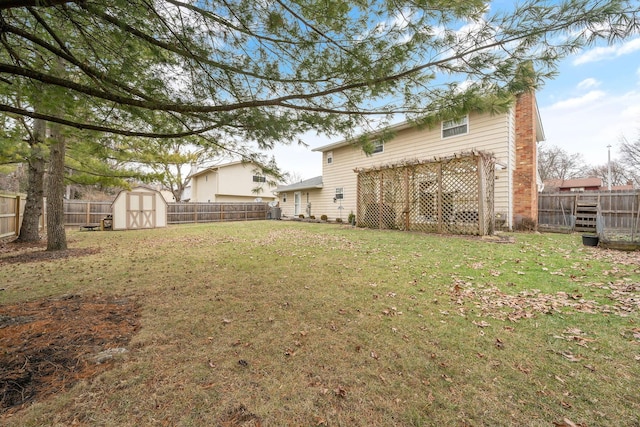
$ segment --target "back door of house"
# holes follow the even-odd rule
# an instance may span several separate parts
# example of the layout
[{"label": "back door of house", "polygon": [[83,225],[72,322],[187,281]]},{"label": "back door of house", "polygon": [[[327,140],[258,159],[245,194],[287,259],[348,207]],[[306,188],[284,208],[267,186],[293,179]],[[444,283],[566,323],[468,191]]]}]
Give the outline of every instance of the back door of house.
[{"label": "back door of house", "polygon": [[155,197],[154,193],[138,192],[131,192],[127,194],[127,229],[155,228]]},{"label": "back door of house", "polygon": [[301,192],[295,192],[294,195],[294,215],[297,216],[301,213]]}]

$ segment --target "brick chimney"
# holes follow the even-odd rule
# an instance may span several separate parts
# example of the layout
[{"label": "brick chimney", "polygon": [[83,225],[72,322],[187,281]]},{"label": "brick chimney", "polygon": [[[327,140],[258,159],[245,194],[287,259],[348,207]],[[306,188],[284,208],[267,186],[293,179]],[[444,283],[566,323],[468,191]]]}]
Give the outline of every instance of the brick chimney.
[{"label": "brick chimney", "polygon": [[537,163],[537,139],[536,135],[537,123],[537,107],[534,93],[530,91],[518,95],[515,112],[516,128],[516,165],[513,177],[514,222],[515,229],[533,229],[537,228],[538,214]]}]

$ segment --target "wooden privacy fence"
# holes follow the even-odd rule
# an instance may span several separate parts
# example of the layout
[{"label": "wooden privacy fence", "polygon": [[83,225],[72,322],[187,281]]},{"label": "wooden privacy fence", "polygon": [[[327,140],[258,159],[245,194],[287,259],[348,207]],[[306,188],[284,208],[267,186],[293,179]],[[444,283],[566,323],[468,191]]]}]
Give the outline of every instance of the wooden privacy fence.
[{"label": "wooden privacy fence", "polygon": [[26,199],[25,197],[18,195],[0,195],[0,238],[15,236],[19,234],[20,225],[21,223],[21,212],[23,212]]},{"label": "wooden privacy fence", "polygon": [[634,241],[640,241],[640,190],[601,191],[546,193],[540,193],[538,197],[538,220],[539,228],[543,230],[548,229],[554,231],[590,231],[597,232],[603,236],[624,235]]},{"label": "wooden privacy fence", "polygon": [[[220,202],[208,203],[190,202],[186,203],[167,203],[167,224],[174,224],[201,223],[212,222],[256,220],[266,219],[268,207],[267,203],[249,202]],[[97,224],[108,214],[112,214],[110,202],[65,201],[65,225],[74,226],[89,224]]]},{"label": "wooden privacy fence", "polygon": [[65,200],[64,205],[64,210],[65,226],[81,226],[91,224],[99,224],[101,220],[111,213],[111,206],[112,202],[106,201],[99,202],[95,201]]},{"label": "wooden privacy fence", "polygon": [[357,202],[357,225],[370,228],[407,230],[438,233],[486,235],[493,232],[494,224],[494,157],[485,153],[473,152],[436,160],[408,162],[376,168],[360,169],[354,170],[358,173]]},{"label": "wooden privacy fence", "polygon": [[[251,202],[222,202],[218,203],[168,203],[168,224],[177,224],[234,221],[261,220],[266,219],[269,208],[267,203]],[[97,201],[64,200],[64,210],[65,226],[75,227],[98,223],[108,215],[112,214],[111,208],[112,202]],[[0,238],[15,236],[19,234],[26,198],[18,195],[0,195]],[[41,229],[45,227],[45,216],[41,216]]]},{"label": "wooden privacy fence", "polygon": [[191,202],[187,203],[168,203],[168,224],[198,223],[232,221],[263,220],[267,218],[267,212],[269,208],[267,203],[257,202],[220,202],[208,203]]}]

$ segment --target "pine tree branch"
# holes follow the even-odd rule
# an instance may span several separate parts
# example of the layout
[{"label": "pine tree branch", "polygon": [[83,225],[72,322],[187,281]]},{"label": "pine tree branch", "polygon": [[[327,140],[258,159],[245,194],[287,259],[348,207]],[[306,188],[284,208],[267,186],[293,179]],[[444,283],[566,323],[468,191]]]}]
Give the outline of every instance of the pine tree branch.
[{"label": "pine tree branch", "polygon": [[85,0],[0,0],[0,10],[4,10],[8,9],[30,7],[50,7],[63,4],[70,3],[80,3]]},{"label": "pine tree branch", "polygon": [[68,120],[51,115],[39,113],[24,109],[4,104],[0,104],[0,111],[47,121],[60,124],[82,130],[90,130],[126,136],[140,137],[156,139],[160,139],[183,138],[189,136],[199,135],[218,128],[219,124],[208,126],[201,128],[178,133],[144,132],[131,131],[117,127],[102,126]]}]

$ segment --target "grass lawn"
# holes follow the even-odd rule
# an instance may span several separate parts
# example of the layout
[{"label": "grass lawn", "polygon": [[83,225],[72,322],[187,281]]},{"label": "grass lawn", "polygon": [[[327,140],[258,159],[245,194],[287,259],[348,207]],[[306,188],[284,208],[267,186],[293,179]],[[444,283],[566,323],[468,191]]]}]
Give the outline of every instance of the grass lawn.
[{"label": "grass lawn", "polygon": [[0,305],[72,295],[97,295],[136,301],[140,308],[139,329],[128,344],[126,353],[115,355],[108,370],[77,383],[74,387],[0,418],[0,423],[9,426],[79,425],[274,426],[640,426],[640,253],[617,252],[582,246],[580,235],[544,234],[511,234],[512,242],[359,229],[348,226],[277,221],[174,226],[166,229],[120,232],[68,232],[70,248],[87,249],[81,256],[21,263],[0,259]]}]

